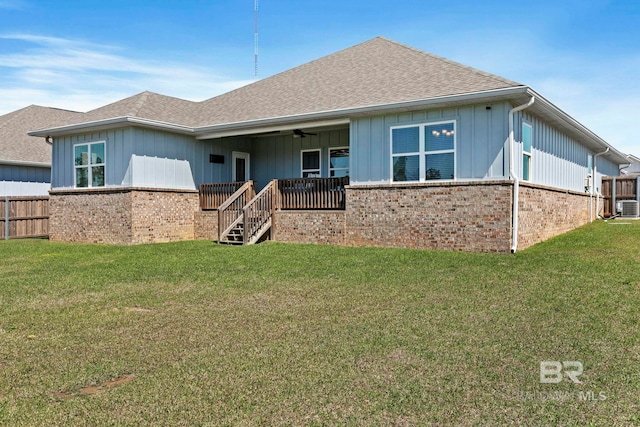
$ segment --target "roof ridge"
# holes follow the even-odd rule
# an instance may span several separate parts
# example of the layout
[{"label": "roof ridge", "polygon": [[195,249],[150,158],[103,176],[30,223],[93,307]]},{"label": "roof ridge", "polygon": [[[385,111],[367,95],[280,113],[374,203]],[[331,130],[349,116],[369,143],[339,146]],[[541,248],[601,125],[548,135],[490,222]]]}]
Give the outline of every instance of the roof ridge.
[{"label": "roof ridge", "polygon": [[146,103],[151,93],[151,92],[147,91],[143,91],[140,95],[139,93],[139,98],[135,103],[131,112],[129,115],[136,117],[138,113],[143,107]]},{"label": "roof ridge", "polygon": [[424,55],[460,68],[475,72],[489,78],[495,79],[508,84],[515,84],[519,86],[525,86],[525,85],[495,74],[484,71],[438,55],[410,46],[382,36],[379,36],[373,39],[380,39],[404,48]]},{"label": "roof ridge", "polygon": [[232,90],[228,92],[223,93],[204,100],[195,102],[198,104],[202,104],[214,99],[225,96],[243,89],[247,87],[279,76],[309,65],[325,59],[325,58],[337,55],[343,52],[364,44],[368,43],[378,38],[383,39],[385,37],[378,36],[373,38],[342,49],[322,56],[318,58],[312,60],[292,67],[284,70],[277,73],[261,79],[259,79],[248,84]]},{"label": "roof ridge", "polygon": [[0,129],[4,127],[8,124],[12,122],[17,118],[21,116],[28,110],[35,106],[35,104],[31,104],[30,106],[24,107],[20,109],[6,114],[7,115],[12,115],[9,119],[1,123],[0,124]]}]

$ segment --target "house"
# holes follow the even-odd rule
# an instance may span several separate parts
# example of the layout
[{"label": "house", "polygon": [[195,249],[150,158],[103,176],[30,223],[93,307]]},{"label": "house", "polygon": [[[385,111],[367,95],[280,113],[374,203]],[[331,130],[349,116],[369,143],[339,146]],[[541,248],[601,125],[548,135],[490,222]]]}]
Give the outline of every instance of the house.
[{"label": "house", "polygon": [[640,175],[640,159],[636,156],[632,155],[628,155],[628,158],[624,165],[622,165],[620,172],[621,175]]},{"label": "house", "polygon": [[25,108],[0,116],[0,196],[32,196],[47,195],[50,188],[51,172],[51,145],[41,138],[28,136],[27,131],[55,125],[72,119],[81,113],[32,105]]},{"label": "house", "polygon": [[202,238],[249,243],[265,237],[280,241],[478,251],[507,253],[522,249],[595,219],[595,197],[603,175],[615,174],[627,157],[528,86],[378,37],[205,101],[193,102],[145,92],[89,112],[62,125],[29,133],[53,140],[50,236],[52,240],[128,244]]}]

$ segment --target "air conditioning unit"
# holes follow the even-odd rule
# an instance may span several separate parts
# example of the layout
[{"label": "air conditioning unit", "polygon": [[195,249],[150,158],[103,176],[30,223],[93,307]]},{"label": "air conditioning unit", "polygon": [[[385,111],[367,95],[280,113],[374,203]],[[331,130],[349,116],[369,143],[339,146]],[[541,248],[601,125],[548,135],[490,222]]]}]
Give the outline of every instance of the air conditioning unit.
[{"label": "air conditioning unit", "polygon": [[640,215],[640,211],[639,202],[634,200],[624,200],[616,203],[616,207],[622,218],[638,218]]}]

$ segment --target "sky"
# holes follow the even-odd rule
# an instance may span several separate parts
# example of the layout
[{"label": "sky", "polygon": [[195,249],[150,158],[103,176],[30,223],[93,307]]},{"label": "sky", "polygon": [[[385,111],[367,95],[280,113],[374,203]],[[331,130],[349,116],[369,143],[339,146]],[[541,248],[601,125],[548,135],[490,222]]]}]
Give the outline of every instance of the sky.
[{"label": "sky", "polygon": [[[640,3],[636,0],[565,0],[526,2],[489,0],[423,1],[344,0],[340,1],[260,0],[258,7],[259,58],[258,79],[266,77],[378,36],[384,37],[528,85],[624,153],[640,156],[640,111]],[[146,90],[196,101],[203,100],[255,81],[254,68],[254,0],[205,1],[187,0],[99,0],[0,0],[0,115],[34,104],[84,112]]]}]

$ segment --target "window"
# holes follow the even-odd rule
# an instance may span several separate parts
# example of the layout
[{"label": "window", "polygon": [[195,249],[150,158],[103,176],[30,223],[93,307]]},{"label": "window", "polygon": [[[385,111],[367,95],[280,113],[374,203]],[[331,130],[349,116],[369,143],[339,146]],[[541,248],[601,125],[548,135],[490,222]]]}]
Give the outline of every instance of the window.
[{"label": "window", "polygon": [[532,142],[532,126],[523,122],[522,127],[522,136],[523,158],[522,175],[522,179],[528,181],[531,179],[531,164]]},{"label": "window", "polygon": [[305,150],[301,151],[301,176],[304,178],[317,178],[321,177],[321,171],[320,167],[321,161],[321,149],[315,149],[313,150]]},{"label": "window", "polygon": [[105,141],[91,143],[74,145],[75,187],[81,188],[92,187],[101,187],[105,186]]},{"label": "window", "polygon": [[593,174],[593,155],[589,154],[588,153],[587,166],[588,170],[588,174],[591,175]]},{"label": "window", "polygon": [[342,147],[340,148],[329,148],[329,177],[345,177],[349,176],[349,147]]},{"label": "window", "polygon": [[446,180],[455,179],[455,143],[456,133],[454,121],[443,122],[391,128],[392,178],[392,182],[417,181]]}]

